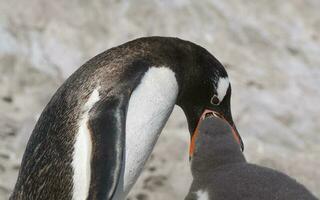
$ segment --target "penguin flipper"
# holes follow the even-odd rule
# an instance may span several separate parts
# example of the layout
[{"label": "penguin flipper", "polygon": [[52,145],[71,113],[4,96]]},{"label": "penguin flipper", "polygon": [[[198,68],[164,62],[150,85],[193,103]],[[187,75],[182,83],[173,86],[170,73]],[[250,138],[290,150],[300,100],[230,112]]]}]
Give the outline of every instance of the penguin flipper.
[{"label": "penguin flipper", "polygon": [[109,200],[113,198],[119,179],[121,171],[124,152],[125,138],[125,119],[128,99],[124,96],[110,97],[104,100],[102,99],[90,110],[89,117],[88,126],[90,129],[92,136],[92,149],[91,172],[91,178],[88,199]]}]

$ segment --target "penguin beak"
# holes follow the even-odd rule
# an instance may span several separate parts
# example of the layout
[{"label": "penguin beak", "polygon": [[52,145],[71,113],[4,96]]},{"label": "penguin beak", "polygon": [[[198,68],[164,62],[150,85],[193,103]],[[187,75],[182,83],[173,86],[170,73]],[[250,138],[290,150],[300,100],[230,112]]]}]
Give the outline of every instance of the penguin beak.
[{"label": "penguin beak", "polygon": [[233,135],[236,141],[239,145],[241,150],[243,151],[244,147],[243,142],[238,131],[233,122],[232,118],[229,118],[232,120],[227,120],[226,117],[215,111],[207,109],[205,109],[201,115],[198,121],[194,131],[191,137],[190,147],[189,150],[189,159],[191,160],[195,150],[195,142],[197,137],[199,133],[199,128],[201,123],[205,118],[210,117],[218,117],[228,122],[228,123],[232,128]]}]

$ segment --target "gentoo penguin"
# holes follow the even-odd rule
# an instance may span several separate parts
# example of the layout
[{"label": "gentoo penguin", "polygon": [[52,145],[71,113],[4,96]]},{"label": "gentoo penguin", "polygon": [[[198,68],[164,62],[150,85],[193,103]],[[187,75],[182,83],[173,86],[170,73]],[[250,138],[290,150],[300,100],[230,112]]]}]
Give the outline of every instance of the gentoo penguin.
[{"label": "gentoo penguin", "polygon": [[87,62],[71,75],[57,91],[43,111],[35,127],[27,145],[23,158],[18,178],[11,199],[66,199],[83,200],[88,199],[107,200],[124,199],[139,175],[151,151],[175,104],[181,107],[186,115],[191,136],[190,155],[194,149],[194,131],[199,118],[205,109],[210,109],[218,113],[226,119],[233,128],[237,141],[242,145],[241,139],[234,125],[231,114],[230,103],[231,89],[227,73],[221,63],[205,49],[193,43],[176,38],[158,37],[148,37],[134,40],[106,51],[96,56]]},{"label": "gentoo penguin", "polygon": [[241,199],[250,200],[315,200],[316,198],[303,186],[288,176],[280,172],[267,168],[247,163],[244,156],[240,150],[238,143],[234,140],[230,126],[224,120],[209,114],[209,118],[204,119],[200,124],[199,133],[195,143],[195,151],[191,159],[191,169],[193,177],[193,181],[189,193],[185,199],[188,200],[237,200]]}]

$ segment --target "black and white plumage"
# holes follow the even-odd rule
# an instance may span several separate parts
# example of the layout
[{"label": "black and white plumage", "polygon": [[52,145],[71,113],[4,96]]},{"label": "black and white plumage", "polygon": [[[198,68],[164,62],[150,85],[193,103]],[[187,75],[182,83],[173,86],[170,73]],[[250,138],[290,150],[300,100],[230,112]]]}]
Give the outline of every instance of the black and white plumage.
[{"label": "black and white plumage", "polygon": [[232,136],[232,131],[229,125],[223,120],[217,117],[211,117],[203,120],[200,124],[199,134],[196,141],[195,152],[191,161],[191,168],[193,177],[193,181],[189,193],[185,199],[188,200],[236,200],[240,199],[255,200],[317,200],[305,187],[286,175],[282,173],[272,169],[252,164],[247,163],[243,154],[239,149],[239,145]]},{"label": "black and white plumage", "polygon": [[92,199],[124,199],[139,175],[151,151],[175,104],[180,106],[186,114],[191,135],[195,139],[193,133],[202,112],[206,109],[214,110],[224,116],[234,128],[239,142],[242,142],[233,123],[230,107],[231,88],[226,71],[219,61],[203,48],[190,42],[174,38],[156,37],[138,39],[108,50],[96,56],[87,62],[68,78],[54,95],[42,113],[34,129],[26,149],[17,181],[11,199],[75,199],[79,200]]}]

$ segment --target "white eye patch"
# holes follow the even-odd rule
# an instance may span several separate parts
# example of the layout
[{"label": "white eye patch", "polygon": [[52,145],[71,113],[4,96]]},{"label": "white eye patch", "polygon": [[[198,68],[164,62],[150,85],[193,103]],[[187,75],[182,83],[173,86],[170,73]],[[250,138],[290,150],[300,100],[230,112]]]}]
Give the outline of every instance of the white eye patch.
[{"label": "white eye patch", "polygon": [[216,92],[217,90],[217,97],[219,98],[220,102],[223,100],[226,94],[229,87],[229,81],[228,77],[220,77],[218,82]]}]

